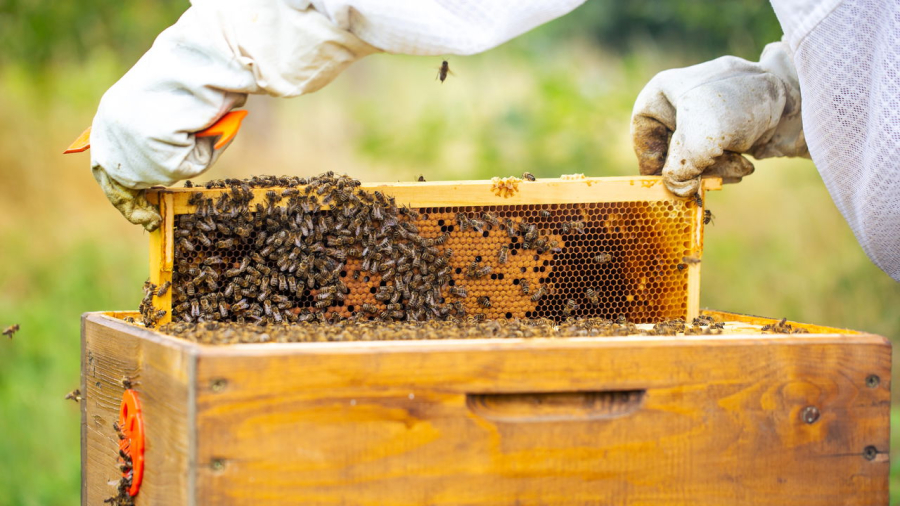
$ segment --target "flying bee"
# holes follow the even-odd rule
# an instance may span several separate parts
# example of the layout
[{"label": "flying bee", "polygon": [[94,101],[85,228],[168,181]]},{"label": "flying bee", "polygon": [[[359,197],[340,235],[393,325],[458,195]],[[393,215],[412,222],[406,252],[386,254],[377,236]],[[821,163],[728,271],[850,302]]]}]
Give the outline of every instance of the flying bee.
[{"label": "flying bee", "polygon": [[82,396],[80,391],[81,390],[76,388],[72,391],[66,394],[64,398],[66,400],[72,400],[77,403],[78,403],[82,400]]},{"label": "flying bee", "polygon": [[8,327],[3,331],[3,335],[11,339],[14,334],[19,331],[19,325],[20,324],[16,323]]},{"label": "flying bee", "polygon": [[501,265],[507,263],[508,258],[509,246],[507,245],[503,245],[500,249],[498,255],[498,261]]},{"label": "flying bee", "polygon": [[487,296],[482,296],[478,298],[478,304],[482,307],[486,308],[490,308],[491,306],[491,301],[489,297]]},{"label": "flying bee", "polygon": [[156,293],[156,297],[161,297],[165,295],[170,287],[171,286],[171,282],[170,281],[166,281],[158,290]]},{"label": "flying bee", "polygon": [[563,312],[566,316],[570,316],[575,310],[579,309],[579,305],[572,299],[567,299],[563,308]]},{"label": "flying bee", "polygon": [[526,181],[536,181],[535,177],[532,173],[528,172],[524,172],[521,179],[525,180]]},{"label": "flying bee", "polygon": [[698,255],[692,255],[688,256],[684,256],[682,260],[685,264],[694,265],[698,264],[702,261],[701,260]]},{"label": "flying bee", "polygon": [[599,253],[593,257],[593,262],[599,265],[604,264],[612,260],[612,255],[608,253]]},{"label": "flying bee", "polygon": [[585,295],[588,300],[595,306],[599,305],[599,297],[596,291],[590,288],[589,287],[586,291]]},{"label": "flying bee", "polygon": [[546,293],[546,288],[542,285],[540,285],[531,297],[531,301],[534,302],[538,302]]},{"label": "flying bee", "polygon": [[442,84],[449,75],[455,75],[450,69],[449,64],[447,60],[443,60],[441,65],[438,69],[438,72],[435,80],[439,79]]},{"label": "flying bee", "polygon": [[715,217],[711,211],[707,209],[705,210],[704,211],[704,225],[714,224]]}]

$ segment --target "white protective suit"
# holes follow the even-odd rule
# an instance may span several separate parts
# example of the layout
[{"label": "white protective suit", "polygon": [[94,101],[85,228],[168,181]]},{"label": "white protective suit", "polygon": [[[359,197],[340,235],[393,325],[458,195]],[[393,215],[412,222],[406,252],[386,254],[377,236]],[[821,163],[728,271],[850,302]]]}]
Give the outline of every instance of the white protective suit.
[{"label": "white protective suit", "polygon": [[279,97],[292,97],[316,91],[333,80],[344,69],[359,58],[379,51],[419,55],[473,54],[489,49],[576,8],[585,0],[195,0],[176,24],[164,31],[135,66],[103,95],[91,129],[91,153],[93,174],[113,204],[131,221],[152,230],[158,226],[159,216],[140,190],[155,185],[166,185],[204,173],[222,151],[212,149],[215,138],[198,138],[193,134],[210,126],[228,111],[243,104],[250,93],[264,93]]},{"label": "white protective suit", "polygon": [[739,155],[744,152],[758,158],[774,156],[811,156],[835,202],[873,263],[900,282],[900,62],[900,2],[893,0],[771,0],[785,34],[783,41],[768,45],[758,64],[729,56],[686,68],[666,71],[656,76],[638,96],[632,118],[632,133],[642,173],[663,175],[671,191],[685,196],[696,192],[700,174],[718,174],[733,182],[754,171],[751,163]]}]

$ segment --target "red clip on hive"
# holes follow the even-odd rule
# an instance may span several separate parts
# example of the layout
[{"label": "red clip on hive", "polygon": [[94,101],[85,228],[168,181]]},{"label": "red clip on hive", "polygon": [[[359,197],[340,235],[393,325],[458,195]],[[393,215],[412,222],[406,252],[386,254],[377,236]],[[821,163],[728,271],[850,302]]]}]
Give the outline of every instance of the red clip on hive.
[{"label": "red clip on hive", "polygon": [[132,389],[127,389],[124,393],[119,416],[118,424],[124,437],[119,440],[119,447],[122,452],[130,457],[132,462],[132,470],[123,472],[123,477],[128,479],[128,474],[131,474],[131,485],[128,492],[131,496],[137,495],[141,484],[144,466],[144,430],[141,409],[137,392]]}]

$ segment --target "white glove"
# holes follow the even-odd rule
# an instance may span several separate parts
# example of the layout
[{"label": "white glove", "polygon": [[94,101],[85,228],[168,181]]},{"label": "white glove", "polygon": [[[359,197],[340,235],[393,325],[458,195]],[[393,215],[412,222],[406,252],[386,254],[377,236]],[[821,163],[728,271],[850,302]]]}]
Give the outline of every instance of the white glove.
[{"label": "white glove", "polygon": [[100,167],[119,184],[127,188],[141,189],[156,185],[166,185],[201,174],[212,164],[221,151],[212,149],[215,138],[195,138],[194,133],[209,127],[228,111],[243,104],[248,93],[269,93],[276,96],[294,96],[320,89],[354,61],[377,50],[345,30],[340,29],[312,8],[296,9],[283,0],[196,0],[178,22],[160,35],[152,47],[123,78],[110,88],[103,97],[92,125],[91,140],[92,167]]},{"label": "white glove", "polygon": [[758,159],[779,156],[809,156],[801,121],[799,83],[789,50],[783,42],[776,42],[766,46],[758,63],[728,56],[693,66],[661,72],[650,81],[638,96],[632,114],[632,136],[642,175],[663,175],[667,187],[677,195],[688,196],[698,192],[701,175],[719,175],[726,182],[737,182],[754,171],[753,164],[739,154],[747,153]]},{"label": "white glove", "polygon": [[159,227],[161,219],[158,209],[147,201],[143,190],[136,190],[124,187],[109,176],[101,167],[96,166],[91,169],[95,179],[112,205],[131,223],[141,225],[148,231],[152,231]]},{"label": "white glove", "polygon": [[196,0],[175,25],[164,31],[137,64],[103,96],[92,126],[91,141],[92,167],[100,167],[123,187],[138,189],[169,184],[204,173],[222,151],[211,149],[215,138],[196,138],[193,134],[210,126],[232,108],[242,106],[248,93],[265,93],[287,98],[319,90],[357,59],[381,50],[413,54],[467,54],[486,50],[580,5],[585,0],[498,0],[483,2],[476,0],[315,0]]}]

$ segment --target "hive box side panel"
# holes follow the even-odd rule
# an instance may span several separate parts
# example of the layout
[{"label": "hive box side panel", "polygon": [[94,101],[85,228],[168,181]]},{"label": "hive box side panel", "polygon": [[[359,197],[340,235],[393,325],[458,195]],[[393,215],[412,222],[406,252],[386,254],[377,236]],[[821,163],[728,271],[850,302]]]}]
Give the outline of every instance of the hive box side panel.
[{"label": "hive box side panel", "polygon": [[114,483],[121,475],[117,466],[118,440],[113,425],[118,419],[123,392],[122,379],[126,377],[133,381],[141,403],[146,436],[145,469],[142,486],[137,497],[139,505],[192,505],[193,476],[190,466],[192,461],[194,432],[192,423],[193,399],[192,379],[194,363],[188,347],[167,342],[158,335],[98,313],[90,313],[83,316],[82,335],[82,390],[85,394],[82,404],[82,505],[98,505],[117,492]]},{"label": "hive box side panel", "polygon": [[[269,345],[203,349],[198,359],[198,496],[214,504],[394,505],[601,504],[707,505],[738,504],[795,505],[887,505],[890,380],[890,345],[876,335],[743,338],[632,338],[413,343],[343,343],[303,346]],[[820,415],[810,424],[801,417],[806,407],[815,407]],[[877,374],[881,383],[870,389],[865,378]],[[864,448],[875,447],[868,460]]]}]

